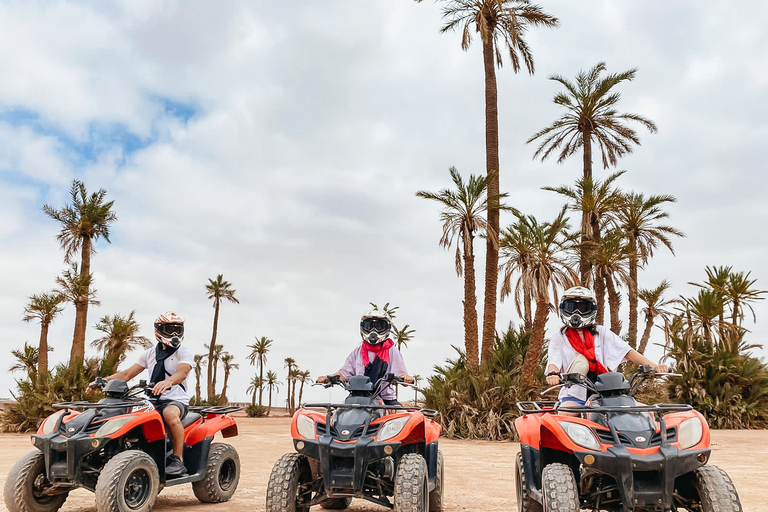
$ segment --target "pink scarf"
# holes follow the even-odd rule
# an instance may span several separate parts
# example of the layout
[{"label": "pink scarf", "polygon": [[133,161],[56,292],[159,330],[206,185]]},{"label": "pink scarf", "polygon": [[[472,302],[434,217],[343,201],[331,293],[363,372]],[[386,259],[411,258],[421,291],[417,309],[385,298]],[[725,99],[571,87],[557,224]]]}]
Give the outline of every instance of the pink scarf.
[{"label": "pink scarf", "polygon": [[375,345],[369,344],[367,341],[363,341],[361,352],[364,366],[366,366],[370,363],[368,353],[373,352],[375,356],[387,363],[390,363],[389,350],[395,343],[390,339],[386,339],[383,343]]}]

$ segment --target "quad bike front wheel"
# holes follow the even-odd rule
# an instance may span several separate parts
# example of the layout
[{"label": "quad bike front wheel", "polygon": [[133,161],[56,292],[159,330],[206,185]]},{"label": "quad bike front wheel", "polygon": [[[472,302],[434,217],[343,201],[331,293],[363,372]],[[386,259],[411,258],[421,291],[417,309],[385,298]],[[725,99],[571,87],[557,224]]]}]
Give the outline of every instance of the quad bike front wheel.
[{"label": "quad bike front wheel", "polygon": [[525,473],[522,453],[518,452],[516,459],[516,478],[517,502],[518,512],[541,512],[542,510],[541,504],[536,501],[531,495],[527,487],[528,477]]},{"label": "quad bike front wheel", "polygon": [[312,476],[309,464],[305,456],[297,453],[289,453],[281,457],[274,465],[269,480],[266,498],[266,512],[310,512],[306,494],[302,494],[302,486],[311,481]]},{"label": "quad bike front wheel", "polygon": [[739,497],[733,484],[727,473],[715,466],[707,465],[698,468],[695,472],[695,476],[694,487],[697,492],[702,512],[742,512],[742,508]]},{"label": "quad bike front wheel", "polygon": [[432,491],[429,492],[429,512],[443,512],[443,486],[444,478],[443,457],[442,452],[438,450],[437,455],[435,481],[435,485]]},{"label": "quad bike front wheel", "polygon": [[52,495],[44,493],[52,487],[46,476],[44,454],[37,450],[28,453],[18,460],[9,473],[4,488],[4,502],[9,512],[55,512],[63,505],[68,496],[68,492]]},{"label": "quad bike front wheel", "polygon": [[152,508],[160,489],[159,472],[156,464],[150,455],[142,451],[136,450],[128,450],[118,454],[108,461],[100,473],[96,485],[96,507],[98,512],[149,512]]},{"label": "quad bike front wheel", "polygon": [[428,473],[426,462],[420,454],[408,453],[401,457],[397,466],[394,485],[394,512],[428,512],[429,508]]},{"label": "quad bike front wheel", "polygon": [[239,456],[235,448],[230,445],[222,443],[213,443],[210,449],[205,474],[202,480],[197,481],[192,484],[194,494],[201,502],[210,503],[226,502],[232,497],[238,486],[240,475],[240,463]]},{"label": "quad bike front wheel", "polygon": [[544,512],[579,512],[580,508],[579,496],[577,491],[576,482],[572,471],[570,467],[564,464],[558,463],[553,463],[546,466],[542,473],[542,482],[543,508]]}]

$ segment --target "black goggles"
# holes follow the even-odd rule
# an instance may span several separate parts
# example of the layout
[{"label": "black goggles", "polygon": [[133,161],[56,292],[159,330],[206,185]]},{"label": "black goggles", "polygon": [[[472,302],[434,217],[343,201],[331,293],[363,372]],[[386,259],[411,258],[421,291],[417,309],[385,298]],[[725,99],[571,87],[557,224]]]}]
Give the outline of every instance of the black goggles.
[{"label": "black goggles", "polygon": [[580,299],[568,299],[563,302],[561,306],[561,310],[568,314],[571,314],[577,312],[583,315],[591,313],[596,310],[596,306],[591,301]]},{"label": "black goggles", "polygon": [[378,318],[366,318],[361,321],[361,329],[366,332],[370,331],[374,331],[380,333],[387,331],[391,328],[390,324],[387,320]]},{"label": "black goggles", "polygon": [[168,337],[177,336],[181,337],[184,333],[184,325],[176,323],[156,323],[155,326],[156,330],[163,336]]}]

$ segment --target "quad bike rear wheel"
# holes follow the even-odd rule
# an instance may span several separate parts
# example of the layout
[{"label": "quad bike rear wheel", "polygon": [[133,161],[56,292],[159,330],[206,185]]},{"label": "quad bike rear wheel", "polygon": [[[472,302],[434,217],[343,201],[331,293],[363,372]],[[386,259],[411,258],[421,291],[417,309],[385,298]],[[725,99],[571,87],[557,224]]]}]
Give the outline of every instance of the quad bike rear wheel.
[{"label": "quad bike rear wheel", "polygon": [[282,456],[274,465],[269,478],[266,499],[266,512],[309,512],[309,507],[305,497],[300,493],[302,485],[311,481],[312,476],[309,464],[305,456],[297,453],[289,453]]},{"label": "quad bike rear wheel", "polygon": [[542,482],[543,508],[544,512],[579,512],[580,508],[579,496],[577,491],[576,482],[572,471],[570,467],[564,464],[558,463],[553,463],[546,466],[542,473]]},{"label": "quad bike rear wheel", "polygon": [[240,461],[237,451],[230,445],[222,443],[215,443],[211,445],[204,478],[192,484],[194,494],[201,502],[210,503],[226,502],[232,497],[238,486],[240,475]]},{"label": "quad bike rear wheel", "polygon": [[344,498],[331,498],[327,499],[321,503],[321,507],[325,509],[340,510],[346,509],[350,504],[353,498],[349,497]]},{"label": "quad bike rear wheel", "polygon": [[516,479],[517,501],[518,512],[541,512],[542,510],[541,504],[536,501],[531,495],[527,487],[528,478],[525,473],[522,453],[518,452],[516,459]]},{"label": "quad bike rear wheel", "polygon": [[694,487],[698,494],[702,512],[742,512],[742,508],[738,494],[730,478],[723,470],[711,465],[699,467],[695,472],[695,478]]},{"label": "quad bike rear wheel", "polygon": [[37,449],[28,453],[18,460],[9,473],[4,488],[4,502],[9,512],[55,512],[63,505],[68,495],[68,491],[60,494],[47,495],[43,493],[52,486],[46,477],[44,454]]},{"label": "quad bike rear wheel", "polygon": [[149,512],[152,508],[160,489],[159,472],[156,464],[150,455],[142,451],[136,450],[128,450],[118,454],[108,461],[100,473],[96,485],[96,507],[98,512]]},{"label": "quad bike rear wheel", "polygon": [[435,485],[433,490],[429,494],[429,512],[443,512],[443,485],[444,479],[443,456],[441,451],[437,451],[437,456],[435,480]]},{"label": "quad bike rear wheel", "polygon": [[414,453],[409,453],[402,456],[397,465],[394,489],[394,512],[428,512],[429,508],[428,473],[426,462],[420,454]]}]

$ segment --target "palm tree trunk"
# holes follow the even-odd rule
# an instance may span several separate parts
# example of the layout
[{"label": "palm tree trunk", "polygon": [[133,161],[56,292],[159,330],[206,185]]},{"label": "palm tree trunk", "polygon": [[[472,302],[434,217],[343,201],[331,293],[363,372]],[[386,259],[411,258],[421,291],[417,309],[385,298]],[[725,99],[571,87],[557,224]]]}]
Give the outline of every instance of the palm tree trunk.
[{"label": "palm tree trunk", "polygon": [[252,401],[251,405],[254,406],[256,405],[256,394],[257,390],[255,387],[254,390],[252,394]]},{"label": "palm tree trunk", "polygon": [[[582,133],[583,141],[583,176],[584,184],[592,183],[592,162],[591,139],[591,131],[586,127]],[[586,254],[588,249],[583,246],[580,250],[579,263],[579,269],[582,286],[587,286],[591,269],[591,265]],[[582,214],[582,230],[581,239],[583,245],[591,240],[591,234],[589,230],[590,225],[588,217],[588,212],[584,211]]]},{"label": "palm tree trunk", "polygon": [[297,405],[301,407],[301,403],[303,394],[304,380],[302,380],[301,383],[300,387],[298,400]]},{"label": "palm tree trunk", "polygon": [[650,333],[652,328],[654,324],[654,320],[653,317],[647,316],[646,319],[646,324],[640,342],[638,350],[639,354],[644,354],[648,342],[650,337]]},{"label": "palm tree trunk", "polygon": [[605,311],[605,278],[602,272],[595,271],[594,288],[597,303],[596,324],[599,325],[604,325]]},{"label": "palm tree trunk", "polygon": [[522,369],[521,380],[522,387],[530,389],[534,385],[536,373],[541,355],[543,346],[549,307],[548,300],[538,300],[531,334]]},{"label": "palm tree trunk", "polygon": [[226,393],[228,382],[229,375],[229,371],[225,369],[224,381],[221,395],[220,396],[217,405],[222,406],[227,404],[228,400]]},{"label": "palm tree trunk", "polygon": [[[464,242],[464,310],[465,345],[466,355],[468,369],[475,374],[479,366],[478,339],[478,322],[476,306],[476,291],[474,263],[474,255],[472,247],[472,239]],[[466,237],[472,237],[468,234],[463,234]]]},{"label": "palm tree trunk", "polygon": [[197,367],[195,372],[196,378],[196,384],[195,393],[196,401],[199,405],[199,403],[201,399],[200,378],[200,369],[198,368]]},{"label": "palm tree trunk", "polygon": [[611,317],[610,322],[610,330],[618,336],[620,335],[622,325],[619,314],[621,298],[614,285],[612,278],[609,276],[605,276],[605,282],[608,292],[610,313]]},{"label": "palm tree trunk", "polygon": [[268,408],[266,414],[268,416],[269,416],[271,412],[272,402],[272,388],[270,387],[268,394]]},{"label": "palm tree trunk", "polygon": [[41,331],[38,349],[37,381],[38,385],[42,385],[44,377],[48,372],[48,344],[47,339],[49,328],[49,323],[41,323]]},{"label": "palm tree trunk", "polygon": [[[87,324],[89,290],[86,290],[85,295],[79,297],[75,304],[76,310],[75,324],[69,364],[70,368],[75,368],[81,364],[84,358],[85,352],[85,340]],[[84,236],[82,239],[80,277],[90,276],[90,265],[92,246],[92,242],[90,237]]]},{"label": "palm tree trunk", "polygon": [[259,359],[260,372],[259,389],[259,406],[262,406],[263,386],[263,366],[264,362],[260,356]]},{"label": "palm tree trunk", "polygon": [[629,260],[629,275],[630,279],[628,284],[629,306],[628,342],[633,349],[637,349],[638,314],[638,256],[634,248]]},{"label": "palm tree trunk", "polygon": [[524,285],[523,293],[524,307],[524,328],[526,332],[531,332],[533,323],[532,318],[532,299],[531,292],[529,287]]},{"label": "palm tree trunk", "polygon": [[[486,128],[486,171],[489,178],[487,194],[488,198],[498,198],[500,192],[499,169],[498,119],[497,90],[494,57],[494,39],[483,37],[483,56],[485,75],[485,106]],[[488,222],[485,273],[484,307],[481,360],[486,361],[490,359],[495,338],[496,308],[497,302],[498,260],[498,243],[500,220],[498,208],[488,205]]]},{"label": "palm tree trunk", "polygon": [[211,341],[209,347],[207,381],[207,387],[208,401],[212,400],[215,393],[213,376],[215,365],[214,356],[217,334],[217,327],[219,311],[219,302],[215,301],[215,310],[212,335]]}]

